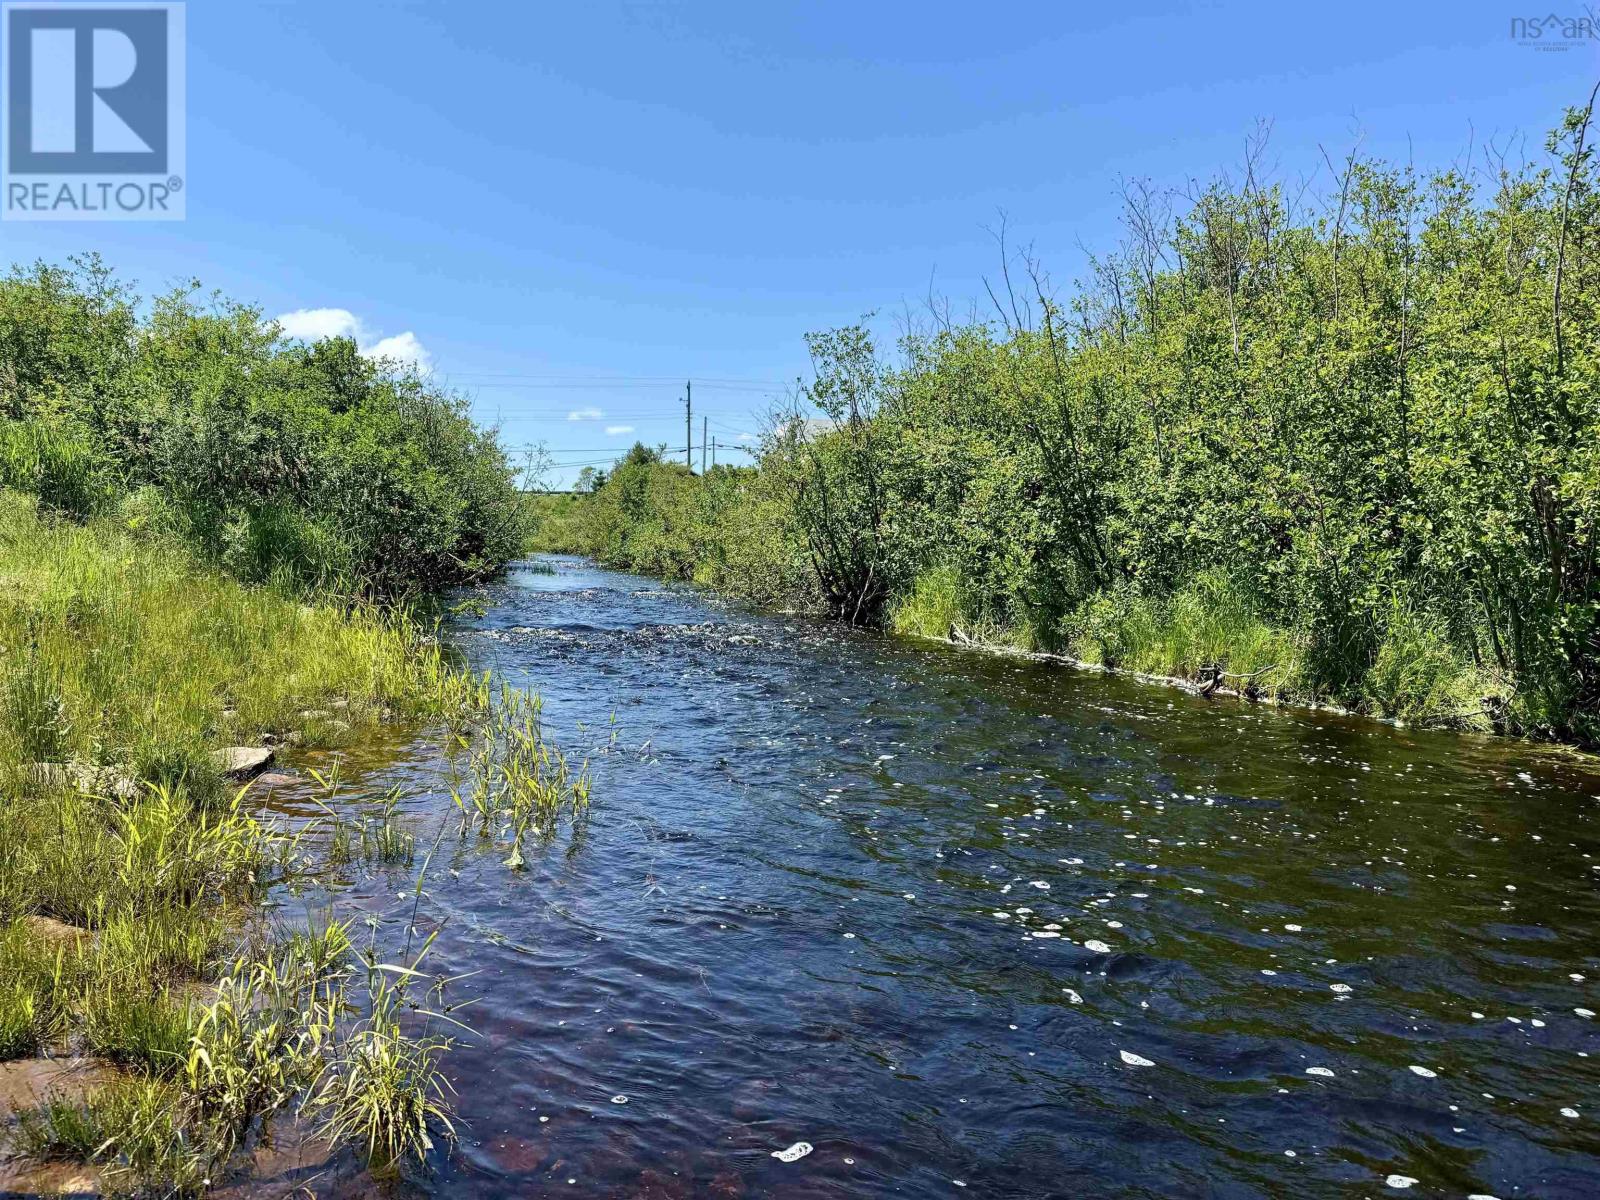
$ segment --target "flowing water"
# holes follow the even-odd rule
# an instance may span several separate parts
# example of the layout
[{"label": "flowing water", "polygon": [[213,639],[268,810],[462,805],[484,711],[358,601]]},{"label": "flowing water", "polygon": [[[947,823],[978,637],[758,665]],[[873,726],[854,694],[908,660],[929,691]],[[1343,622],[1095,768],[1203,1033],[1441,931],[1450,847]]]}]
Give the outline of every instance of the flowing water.
[{"label": "flowing water", "polygon": [[[596,794],[588,822],[509,872],[499,851],[448,838],[420,923],[442,928],[430,969],[477,974],[455,987],[478,1033],[451,1056],[463,1140],[430,1186],[448,1197],[1044,1197],[1600,1196],[1600,776],[1577,760],[1516,745],[1240,704],[1045,664],[857,634],[803,620],[733,612],[703,596],[565,558],[516,569],[459,639],[475,663],[542,692],[551,740],[590,758]],[[406,782],[418,828],[431,829],[449,807],[434,760],[412,758],[355,772],[360,789]],[[344,902],[404,924],[410,871],[356,878]],[[791,1162],[773,1155],[800,1141],[814,1149]]]}]

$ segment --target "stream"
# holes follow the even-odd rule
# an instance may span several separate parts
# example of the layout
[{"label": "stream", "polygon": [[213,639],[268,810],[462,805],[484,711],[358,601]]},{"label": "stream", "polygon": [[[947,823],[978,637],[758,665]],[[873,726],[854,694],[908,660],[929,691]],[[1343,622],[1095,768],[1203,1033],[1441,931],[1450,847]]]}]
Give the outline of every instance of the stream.
[{"label": "stream", "polygon": [[[547,736],[591,767],[595,798],[587,820],[509,871],[499,850],[447,837],[418,924],[441,930],[427,969],[471,976],[453,987],[475,1032],[449,1058],[461,1141],[428,1187],[449,1197],[1597,1197],[1600,1179],[1600,773],[1577,757],[1518,744],[1222,700],[1056,665],[854,632],[798,617],[753,615],[689,590],[554,556],[516,567],[455,634],[474,665],[542,693]],[[377,746],[347,757],[354,804],[400,782],[420,837],[452,811],[438,757]],[[339,902],[404,925],[413,870],[361,873]],[[803,1141],[813,1149],[790,1162],[773,1154]]]}]

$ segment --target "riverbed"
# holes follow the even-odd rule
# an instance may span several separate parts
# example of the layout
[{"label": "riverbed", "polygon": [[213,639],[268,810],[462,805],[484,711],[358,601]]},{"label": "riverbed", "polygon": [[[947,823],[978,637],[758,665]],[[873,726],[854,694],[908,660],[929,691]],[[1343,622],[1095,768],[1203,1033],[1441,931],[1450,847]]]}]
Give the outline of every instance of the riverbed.
[{"label": "riverbed", "polygon": [[[421,924],[441,930],[429,969],[472,976],[452,988],[476,1032],[450,1058],[462,1141],[430,1186],[450,1197],[1257,1197],[1396,1196],[1595,1197],[1600,1187],[1600,779],[1580,758],[1493,739],[1430,733],[1214,699],[1094,673],[739,611],[697,592],[554,557],[516,567],[454,635],[473,663],[542,693],[549,737],[590,764],[595,798],[588,818],[510,872],[495,849],[448,839],[430,877]],[[405,784],[410,818],[425,837],[450,811],[440,762],[414,754],[351,756],[353,798]],[[340,901],[393,923],[410,914],[409,870],[358,877]]]}]

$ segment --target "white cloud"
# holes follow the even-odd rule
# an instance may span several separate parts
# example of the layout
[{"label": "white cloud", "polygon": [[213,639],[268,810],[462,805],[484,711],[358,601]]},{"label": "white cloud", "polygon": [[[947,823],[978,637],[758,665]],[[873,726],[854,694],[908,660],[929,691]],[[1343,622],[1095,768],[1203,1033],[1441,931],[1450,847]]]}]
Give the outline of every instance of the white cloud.
[{"label": "white cloud", "polygon": [[619,425],[610,425],[605,428],[605,433],[610,436],[616,436],[634,433],[634,427],[631,425],[621,424]]},{"label": "white cloud", "polygon": [[566,418],[570,421],[598,420],[603,417],[603,411],[593,406],[585,408],[571,411]]},{"label": "white cloud", "polygon": [[279,316],[277,322],[285,339],[311,342],[340,336],[355,339],[362,355],[370,359],[389,359],[420,370],[427,370],[431,365],[431,357],[415,334],[409,331],[386,337],[377,337],[353,312],[340,308],[298,309]]},{"label": "white cloud", "polygon": [[407,331],[381,340],[362,348],[361,353],[369,359],[391,359],[420,370],[426,370],[431,364],[431,357],[413,332]]},{"label": "white cloud", "polygon": [[360,323],[351,311],[338,308],[300,309],[280,316],[276,320],[285,338],[311,342],[334,337],[359,337]]},{"label": "white cloud", "polygon": [[743,443],[753,442],[757,440],[754,434],[746,432],[740,432],[737,437],[736,441]]}]

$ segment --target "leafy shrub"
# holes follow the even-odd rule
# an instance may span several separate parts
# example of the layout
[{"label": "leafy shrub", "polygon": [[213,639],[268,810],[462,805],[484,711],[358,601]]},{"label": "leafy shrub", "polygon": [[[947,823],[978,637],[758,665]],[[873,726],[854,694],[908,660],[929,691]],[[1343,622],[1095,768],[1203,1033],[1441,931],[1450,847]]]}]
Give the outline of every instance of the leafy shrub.
[{"label": "leafy shrub", "polygon": [[[800,577],[788,590],[839,618],[936,630],[958,606],[967,621],[1024,643],[1169,675],[1225,670],[1229,681],[1273,694],[1322,699],[1429,723],[1470,723],[1488,695],[1498,724],[1518,732],[1600,745],[1600,239],[1600,168],[1588,108],[1567,113],[1540,163],[1494,162],[1491,189],[1452,169],[1424,178],[1410,167],[1358,160],[1341,167],[1336,210],[1300,208],[1269,183],[1214,182],[1173,213],[1130,192],[1128,241],[1073,291],[1058,291],[1031,256],[1008,262],[996,321],[957,326],[941,317],[900,339],[898,361],[882,355],[861,325],[809,336],[815,372],[806,400],[767,440],[756,478],[740,480],[740,503],[713,504],[719,486],[658,465],[627,463],[585,500],[598,553],[617,564],[754,592],[749,580]],[[755,512],[773,535],[754,542],[746,531]]]},{"label": "leafy shrub", "polygon": [[206,553],[249,580],[280,578],[386,596],[478,579],[492,574],[521,549],[523,506],[509,465],[493,434],[473,425],[465,401],[412,371],[363,359],[350,339],[333,339],[310,346],[285,343],[257,309],[215,298],[202,303],[188,288],[155,298],[142,320],[137,299],[92,256],[62,268],[41,264],[0,279],[0,485],[31,492],[47,507],[81,517],[111,506],[124,491],[153,488],[167,498],[169,522]]}]

